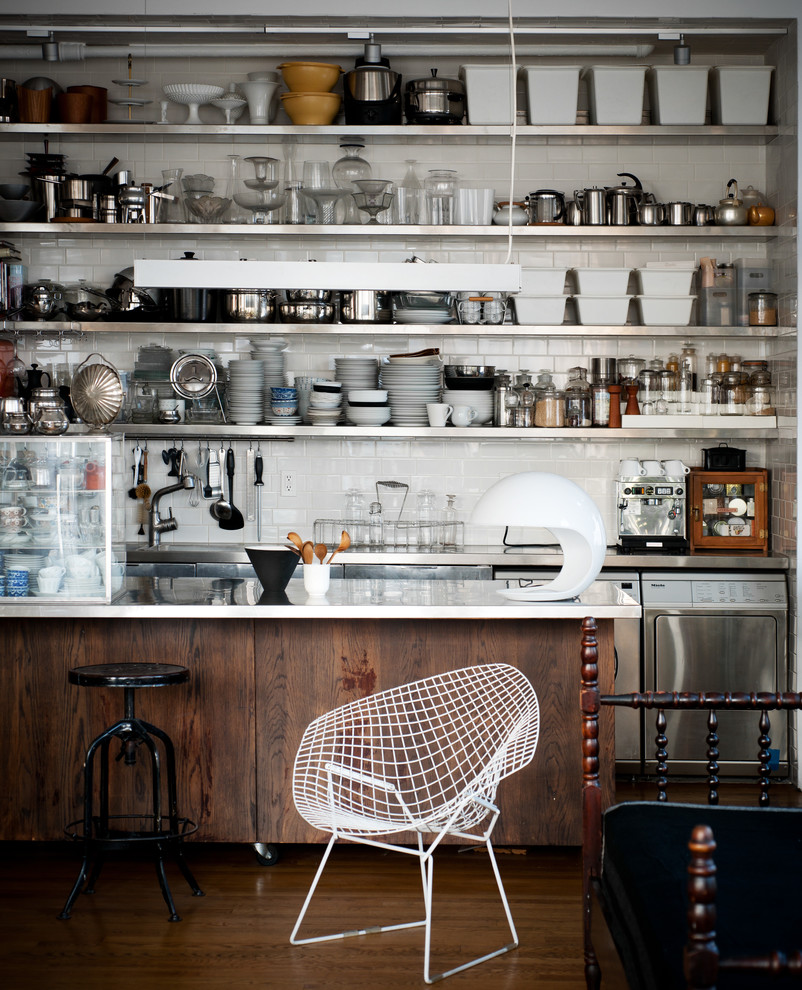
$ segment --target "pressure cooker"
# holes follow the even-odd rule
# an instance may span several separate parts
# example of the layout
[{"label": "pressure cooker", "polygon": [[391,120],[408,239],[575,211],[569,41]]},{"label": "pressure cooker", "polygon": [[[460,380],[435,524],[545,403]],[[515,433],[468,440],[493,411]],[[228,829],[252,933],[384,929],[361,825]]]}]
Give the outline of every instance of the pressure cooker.
[{"label": "pressure cooker", "polygon": [[458,124],[462,122],[466,107],[465,87],[459,79],[443,78],[437,76],[437,68],[432,68],[431,76],[412,80],[407,83],[405,93],[405,113],[407,121],[414,124],[436,123],[441,124]]},{"label": "pressure cooker", "polygon": [[[176,287],[169,290],[169,302],[172,318],[177,321],[184,322],[203,322],[214,321],[216,315],[217,299],[217,290],[204,288]],[[195,259],[195,253],[187,250],[181,260],[190,262]]]}]

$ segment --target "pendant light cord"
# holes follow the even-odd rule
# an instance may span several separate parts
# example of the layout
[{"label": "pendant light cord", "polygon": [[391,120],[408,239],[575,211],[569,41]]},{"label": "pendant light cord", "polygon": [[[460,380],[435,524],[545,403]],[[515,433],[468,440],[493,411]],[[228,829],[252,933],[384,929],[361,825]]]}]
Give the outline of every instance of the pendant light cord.
[{"label": "pendant light cord", "polygon": [[513,232],[513,208],[517,139],[517,85],[516,54],[512,6],[512,0],[508,0],[508,27],[510,47],[510,70],[511,110],[512,114],[510,138],[510,164],[508,208],[507,253],[504,264],[509,264],[512,260]]}]

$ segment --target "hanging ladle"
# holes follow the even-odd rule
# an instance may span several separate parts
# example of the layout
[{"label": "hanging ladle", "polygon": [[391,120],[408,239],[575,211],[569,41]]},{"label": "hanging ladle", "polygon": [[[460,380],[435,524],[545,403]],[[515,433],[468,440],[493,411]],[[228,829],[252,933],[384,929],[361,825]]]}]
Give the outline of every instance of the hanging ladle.
[{"label": "hanging ladle", "polygon": [[[214,460],[210,457],[209,469],[210,473],[210,484],[213,488],[215,482],[219,483],[220,489],[220,497],[210,505],[210,513],[219,523],[231,519],[233,512],[233,508],[230,502],[225,498],[222,480],[222,466],[225,461],[225,449],[221,448],[219,456],[215,450]],[[215,476],[213,481],[211,476],[212,470]]]}]

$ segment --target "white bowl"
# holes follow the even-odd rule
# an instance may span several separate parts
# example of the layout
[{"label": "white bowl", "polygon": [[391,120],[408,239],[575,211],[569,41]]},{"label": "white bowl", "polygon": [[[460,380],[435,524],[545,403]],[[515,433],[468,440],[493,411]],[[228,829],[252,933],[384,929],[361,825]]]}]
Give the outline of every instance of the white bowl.
[{"label": "white bowl", "polygon": [[572,269],[575,275],[578,293],[583,294],[601,296],[621,296],[627,292],[630,269],[620,268],[576,268]]},{"label": "white bowl", "polygon": [[173,83],[162,86],[165,95],[173,102],[186,105],[202,103],[207,103],[214,99],[222,97],[225,92],[224,87],[201,83]]},{"label": "white bowl", "polygon": [[392,412],[389,407],[352,407],[346,404],[345,411],[347,420],[356,425],[382,425],[390,420]]},{"label": "white bowl", "polygon": [[642,295],[634,297],[638,300],[642,324],[648,326],[662,325],[671,326],[686,326],[690,323],[691,311],[696,295],[682,296],[649,296]]},{"label": "white bowl", "polygon": [[631,297],[627,295],[614,296],[608,295],[595,296],[591,295],[576,295],[574,299],[577,309],[579,323],[583,325],[622,325],[626,324],[629,302]]},{"label": "white bowl", "polygon": [[388,397],[388,390],[376,389],[351,389],[348,393],[348,399],[352,402],[386,402]]}]

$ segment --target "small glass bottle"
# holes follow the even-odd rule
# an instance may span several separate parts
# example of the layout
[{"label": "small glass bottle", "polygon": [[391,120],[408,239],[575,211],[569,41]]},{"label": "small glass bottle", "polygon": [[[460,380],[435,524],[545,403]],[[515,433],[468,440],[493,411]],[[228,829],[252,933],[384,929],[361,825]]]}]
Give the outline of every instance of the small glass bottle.
[{"label": "small glass bottle", "polygon": [[587,379],[587,370],[583,367],[576,367],[569,370],[569,379],[565,389],[565,426],[573,428],[591,427],[592,422],[591,392]]},{"label": "small glass bottle", "polygon": [[418,547],[423,550],[431,550],[434,540],[433,531],[435,518],[434,501],[434,492],[430,490],[422,490],[418,495],[417,517],[418,527]]},{"label": "small glass bottle", "polygon": [[457,513],[454,504],[457,495],[446,494],[447,503],[443,517],[443,543],[445,548],[456,549],[460,548],[463,544],[463,529],[461,521],[457,517]]},{"label": "small glass bottle", "polygon": [[679,364],[679,370],[681,378],[683,372],[687,373],[686,378],[690,383],[692,391],[696,389],[697,373],[697,357],[695,347],[689,342],[685,342],[680,355]]},{"label": "small glass bottle", "polygon": [[371,547],[375,548],[382,547],[384,542],[382,507],[381,501],[375,501],[370,503],[368,524],[369,526],[369,542]]}]

